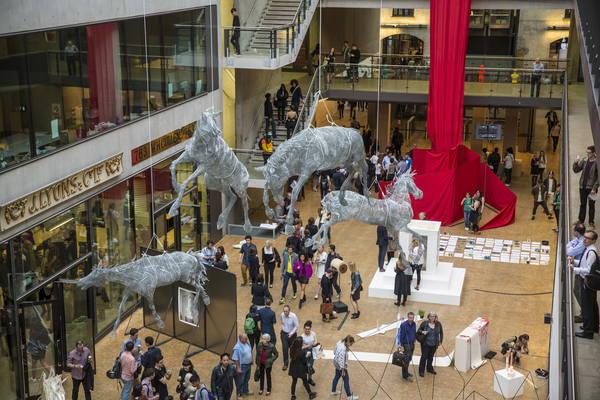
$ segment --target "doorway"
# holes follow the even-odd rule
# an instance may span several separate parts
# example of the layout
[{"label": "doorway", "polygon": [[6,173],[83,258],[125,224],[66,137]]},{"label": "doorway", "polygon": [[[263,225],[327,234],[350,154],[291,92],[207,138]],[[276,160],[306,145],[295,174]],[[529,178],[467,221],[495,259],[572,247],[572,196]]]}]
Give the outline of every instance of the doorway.
[{"label": "doorway", "polygon": [[61,348],[63,346],[61,332],[58,303],[58,299],[24,302],[19,305],[19,314],[21,330],[22,360],[25,399],[33,399],[38,397],[42,389],[42,377],[45,372],[47,377],[52,369],[58,374],[62,373],[65,358]]}]

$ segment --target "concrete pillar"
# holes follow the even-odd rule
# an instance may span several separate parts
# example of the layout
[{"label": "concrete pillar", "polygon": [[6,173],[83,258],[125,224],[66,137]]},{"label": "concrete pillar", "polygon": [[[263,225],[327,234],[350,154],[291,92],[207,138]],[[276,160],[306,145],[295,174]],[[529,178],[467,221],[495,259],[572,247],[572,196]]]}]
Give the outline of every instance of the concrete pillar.
[{"label": "concrete pillar", "polygon": [[[514,151],[516,157],[517,145],[517,137],[518,127],[519,113],[519,109],[507,108],[505,112],[505,121],[503,133],[503,147],[500,151],[501,155],[506,148],[512,147]],[[530,111],[528,110],[521,110],[521,112]]]},{"label": "concrete pillar", "polygon": [[379,145],[378,152],[384,151],[387,143],[391,140],[391,103],[379,103],[379,109],[377,103],[369,103],[368,108],[368,114],[367,119],[369,127],[373,133],[373,137],[377,138]]},{"label": "concrete pillar", "polygon": [[[472,119],[473,127],[473,134],[471,137],[471,144],[470,146],[471,150],[481,155],[482,148],[484,147],[485,140],[474,140],[474,130],[476,124],[485,124],[487,108],[481,107],[473,107],[473,115]],[[493,151],[493,149],[489,149],[487,150]]]}]

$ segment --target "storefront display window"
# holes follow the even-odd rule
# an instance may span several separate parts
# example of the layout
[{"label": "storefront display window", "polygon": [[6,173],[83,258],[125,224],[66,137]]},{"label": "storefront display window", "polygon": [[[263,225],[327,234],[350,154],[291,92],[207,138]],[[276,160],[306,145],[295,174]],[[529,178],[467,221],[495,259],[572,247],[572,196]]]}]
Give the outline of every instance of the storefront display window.
[{"label": "storefront display window", "polygon": [[[182,154],[180,153],[152,167],[153,173],[153,177],[155,210],[157,210],[176,199],[178,193],[173,189],[170,168],[172,163]],[[176,164],[176,178],[179,183],[183,183],[194,171],[194,165],[190,162]],[[194,179],[186,186],[185,191],[186,191],[197,185],[198,179]]]},{"label": "storefront display window", "polygon": [[[89,251],[87,235],[87,204],[83,203],[26,232],[13,239],[13,246],[14,252],[13,256],[16,275],[16,297],[45,281],[49,277],[53,275]],[[34,294],[31,300],[37,300]]]},{"label": "storefront display window", "polygon": [[151,247],[152,229],[152,189],[150,175],[150,168],[133,177],[134,208],[134,216],[136,237],[135,252],[138,258],[141,256],[140,247]]},{"label": "storefront display window", "polygon": [[217,48],[206,48],[205,8],[193,10],[135,19],[20,35],[0,39],[0,134],[0,171],[9,166],[114,128],[207,92],[207,87],[218,88],[218,82],[207,83],[207,51],[218,52]]},{"label": "storefront display window", "polygon": [[29,86],[27,64],[27,56],[25,42],[25,35],[12,37],[0,38],[0,80],[0,170],[31,158],[29,106]]}]

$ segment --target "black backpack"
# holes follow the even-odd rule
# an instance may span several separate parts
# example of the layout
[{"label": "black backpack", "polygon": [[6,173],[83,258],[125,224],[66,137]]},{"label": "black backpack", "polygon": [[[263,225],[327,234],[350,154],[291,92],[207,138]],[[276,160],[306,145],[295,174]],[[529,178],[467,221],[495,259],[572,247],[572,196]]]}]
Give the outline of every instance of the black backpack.
[{"label": "black backpack", "polygon": [[590,271],[588,276],[584,280],[586,286],[590,289],[596,291],[600,291],[600,259],[595,251],[592,250],[596,256],[594,263],[590,267]]},{"label": "black backpack", "polygon": [[106,376],[110,379],[121,379],[122,366],[121,365],[120,354],[115,360],[115,362],[111,370],[107,371]]},{"label": "black backpack", "polygon": [[325,172],[321,173],[320,178],[321,188],[323,189],[327,189],[329,185],[328,184],[328,176]]}]

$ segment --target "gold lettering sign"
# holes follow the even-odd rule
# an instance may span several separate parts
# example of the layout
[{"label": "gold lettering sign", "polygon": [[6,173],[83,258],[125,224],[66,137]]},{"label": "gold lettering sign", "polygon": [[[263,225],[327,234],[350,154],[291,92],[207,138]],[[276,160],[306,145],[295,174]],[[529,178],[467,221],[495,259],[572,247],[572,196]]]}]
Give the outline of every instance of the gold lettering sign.
[{"label": "gold lettering sign", "polygon": [[54,183],[21,198],[4,205],[0,214],[4,216],[3,229],[7,229],[11,224],[18,224],[34,216],[42,210],[59,205],[73,195],[79,194],[95,187],[123,173],[122,160],[123,153],[116,155]]},{"label": "gold lettering sign", "polygon": [[196,126],[196,122],[187,125],[182,128],[172,132],[132,150],[132,166],[137,164],[150,158],[150,155],[156,155],[178,144],[183,142],[192,136]]}]

